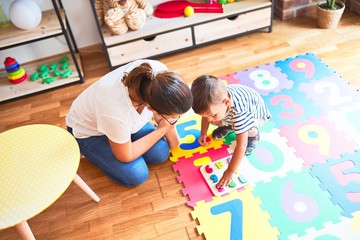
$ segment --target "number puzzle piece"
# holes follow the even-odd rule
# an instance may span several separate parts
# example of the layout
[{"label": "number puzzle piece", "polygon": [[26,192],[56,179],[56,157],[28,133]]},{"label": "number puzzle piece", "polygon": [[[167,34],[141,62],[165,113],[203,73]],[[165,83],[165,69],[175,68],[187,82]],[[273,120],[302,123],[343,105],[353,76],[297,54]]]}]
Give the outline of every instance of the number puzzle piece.
[{"label": "number puzzle piece", "polygon": [[342,108],[341,110],[335,111],[330,111],[328,114],[327,118],[336,125],[336,128],[345,133],[345,135],[349,141],[353,141],[359,143],[360,141],[360,104],[355,104],[357,105]]},{"label": "number puzzle piece", "polygon": [[215,165],[217,168],[218,169],[223,169],[224,165],[223,166],[223,162],[219,161],[218,160],[215,164]]},{"label": "number puzzle piece", "polygon": [[[211,139],[210,143],[206,146],[202,146],[198,143],[198,139],[200,136],[200,124],[201,116],[196,114],[191,111],[189,111],[186,115],[182,117],[176,125],[177,132],[179,136],[180,140],[180,144],[178,147],[171,149],[171,153],[170,160],[176,162],[179,158],[183,157],[188,158],[192,157],[196,153],[205,153],[209,149],[213,148],[216,149],[221,148],[223,144],[223,140],[216,141],[218,140]],[[215,127],[210,127],[208,133],[210,134]]]},{"label": "number puzzle piece", "polygon": [[[232,74],[219,78],[228,84],[241,83],[258,91],[263,97],[273,116],[261,129],[261,139],[253,153],[243,159],[238,180],[243,183],[247,180],[249,184],[240,191],[232,191],[220,197],[214,197],[199,169],[231,154],[236,145],[235,134],[230,134],[223,140],[206,147],[200,147],[197,141],[200,128],[200,117],[194,114],[182,117],[176,127],[180,137],[181,147],[172,151],[171,161],[177,162],[173,165],[174,170],[179,172],[178,181],[184,185],[183,194],[189,198],[188,205],[195,208],[191,214],[200,224],[197,228],[199,234],[204,234],[206,239],[284,239],[288,240],[303,239],[323,240],[344,239],[359,239],[360,214],[353,213],[360,207],[359,167],[356,161],[360,156],[355,155],[350,158],[360,139],[360,117],[359,94],[316,56],[309,53]],[[216,173],[218,167],[214,166],[211,174]],[[308,167],[313,169],[310,177]],[[209,129],[208,136],[213,131]],[[251,189],[250,184],[256,189]]]},{"label": "number puzzle piece", "polygon": [[360,239],[360,229],[355,227],[356,225],[360,227],[360,222],[356,223],[356,216],[354,213],[354,218],[341,217],[341,221],[335,224],[331,222],[325,223],[323,229],[317,230],[313,228],[306,230],[307,234],[301,237],[294,235],[289,236],[289,240],[307,240],[311,239],[316,240],[351,240]]},{"label": "number puzzle piece", "polygon": [[318,107],[322,109],[322,112],[337,111],[345,107],[351,106],[360,102],[360,97],[356,89],[352,87],[343,79],[336,75],[329,77],[325,77],[319,81],[312,81],[308,83],[303,83],[299,86],[299,90],[303,92],[308,98],[313,100],[313,104]]},{"label": "number puzzle piece", "polygon": [[321,61],[321,59],[316,56],[312,53],[308,53],[303,55],[299,55],[294,58],[288,58],[285,60],[276,61],[275,66],[281,69],[282,72],[286,74],[289,80],[293,80],[296,87],[300,84],[304,82],[309,82],[313,80],[318,80],[323,78],[327,76],[334,76],[334,71],[328,68],[327,64]]},{"label": "number puzzle piece", "polygon": [[279,135],[279,129],[275,129],[270,132],[261,132],[261,138],[252,154],[247,156],[242,160],[240,170],[240,174],[251,184],[262,181],[267,182],[271,181],[271,178],[275,176],[286,176],[287,172],[292,171],[298,171],[303,168],[304,160],[300,158],[295,155],[295,149],[287,145],[287,140]]},{"label": "number puzzle piece", "polygon": [[215,174],[211,174],[209,178],[210,178],[210,179],[213,183],[217,183],[218,182],[218,178]]},{"label": "number puzzle piece", "polygon": [[[204,166],[200,167],[200,171],[210,189],[215,196],[220,196],[230,192],[231,191],[242,188],[244,186],[244,182],[243,184],[237,176],[235,179],[232,179],[228,186],[226,186],[222,188],[218,188],[217,185],[218,180],[221,178],[225,170],[228,168],[231,157],[226,157],[219,160],[213,162],[206,166]],[[210,167],[214,170],[213,173],[209,173],[205,170],[207,166],[212,166]],[[242,168],[241,165],[240,163],[240,168]]]},{"label": "number puzzle piece", "polygon": [[245,177],[244,176],[240,174],[238,178],[239,178],[240,182],[245,184],[246,182],[247,184],[247,181]]},{"label": "number puzzle piece", "polygon": [[186,203],[191,207],[197,204],[195,203],[202,200],[207,201],[211,201],[213,194],[202,175],[199,169],[203,166],[207,165],[213,161],[229,156],[228,147],[227,145],[223,145],[223,147],[219,149],[208,149],[208,151],[204,153],[195,153],[192,157],[188,158],[179,158],[177,162],[173,164],[174,171],[178,171],[179,175],[177,178],[178,182],[183,184],[184,186],[182,191],[184,196],[187,196],[190,200]]},{"label": "number puzzle piece", "polygon": [[221,76],[218,78],[226,82],[226,84],[240,84],[240,80],[237,78],[236,78],[235,74],[229,74],[225,76]]},{"label": "number puzzle piece", "polygon": [[212,173],[213,172],[213,168],[211,167],[209,166],[211,165],[206,165],[205,167],[205,171],[208,173]]},{"label": "number puzzle piece", "polygon": [[272,63],[265,65],[261,65],[256,68],[250,68],[245,71],[240,71],[235,73],[236,78],[240,79],[241,84],[249,87],[254,89],[263,96],[267,96],[273,93],[279,92],[283,89],[289,89],[293,87],[293,82],[287,79],[285,75],[281,71],[281,69],[277,68],[274,63]]},{"label": "number puzzle piece", "polygon": [[328,159],[327,163],[319,164],[315,164],[311,170],[312,176],[317,177],[321,182],[321,186],[324,190],[329,191],[332,196],[331,200],[334,204],[338,204],[342,208],[344,216],[350,217],[353,212],[360,210],[360,163],[359,165],[360,152],[356,152],[352,154],[343,154],[343,156],[336,159]]},{"label": "number puzzle piece", "polygon": [[322,190],[319,185],[320,181],[311,176],[307,168],[303,168],[301,172],[289,172],[287,176],[280,178],[274,177],[271,182],[265,183],[257,183],[253,193],[262,200],[262,209],[268,212],[272,217],[270,221],[271,224],[278,227],[281,234],[279,239],[287,240],[289,235],[295,234],[301,236],[306,234],[306,229],[313,227],[317,229],[322,229],[325,222],[331,222],[335,223],[340,221],[341,213],[341,208],[333,204],[330,200],[330,193]]},{"label": "number puzzle piece", "polygon": [[[280,134],[288,139],[288,145],[300,150],[295,153],[304,160],[306,167],[310,167],[314,162],[325,163],[328,156],[338,156],[342,153],[351,153],[355,147],[355,143],[347,141],[343,132],[338,131],[332,123],[327,120],[323,115],[316,118],[311,118],[304,122],[298,122],[292,126],[283,126],[280,130]],[[299,149],[306,149],[306,151],[302,151]]]},{"label": "number puzzle piece", "polygon": [[275,123],[276,127],[280,128],[284,125],[292,125],[298,121],[305,121],[311,117],[315,117],[320,115],[321,109],[313,104],[312,100],[307,98],[304,93],[299,91],[295,88],[288,90],[284,90],[277,95],[272,95],[264,97],[264,100],[269,109],[272,114],[272,119]]},{"label": "number puzzle piece", "polygon": [[270,226],[268,220],[270,216],[265,212],[261,211],[259,206],[260,202],[259,199],[255,199],[252,193],[251,194],[252,189],[246,187],[245,191],[238,192],[234,191],[227,195],[220,198],[215,198],[210,202],[199,201],[191,213],[194,220],[197,219],[200,224],[197,228],[198,234],[203,234],[207,240],[212,240],[227,239],[231,240],[244,239],[278,239],[279,232],[277,228]]}]

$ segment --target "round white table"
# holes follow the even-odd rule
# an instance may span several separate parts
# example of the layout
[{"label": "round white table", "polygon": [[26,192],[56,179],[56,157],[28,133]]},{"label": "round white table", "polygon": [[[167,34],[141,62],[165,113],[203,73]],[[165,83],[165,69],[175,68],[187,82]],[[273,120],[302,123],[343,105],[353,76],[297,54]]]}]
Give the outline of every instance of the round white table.
[{"label": "round white table", "polygon": [[0,134],[0,229],[2,229],[15,226],[19,233],[23,239],[36,239],[26,221],[47,208],[60,197],[73,181],[91,197],[95,201],[99,203],[100,199],[90,188],[77,174],[80,161],[80,154],[79,147],[74,137],[64,129],[56,126],[43,124],[34,124],[11,129]]}]

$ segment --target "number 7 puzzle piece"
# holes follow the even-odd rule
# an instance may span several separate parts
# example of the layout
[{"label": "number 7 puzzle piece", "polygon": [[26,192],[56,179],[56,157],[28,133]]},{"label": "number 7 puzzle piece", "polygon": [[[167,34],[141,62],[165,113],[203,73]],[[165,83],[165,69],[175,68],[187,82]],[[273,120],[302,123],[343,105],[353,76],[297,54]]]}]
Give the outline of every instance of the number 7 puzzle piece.
[{"label": "number 7 puzzle piece", "polygon": [[221,197],[213,197],[213,201],[209,202],[201,201],[198,202],[191,214],[194,220],[197,219],[200,225],[196,227],[199,234],[203,234],[207,240],[230,240],[253,239],[278,239],[279,232],[277,228],[271,226],[269,222],[270,216],[267,212],[263,212],[260,207],[261,203],[259,199],[254,197],[252,193],[252,188],[245,186],[245,190],[240,192],[232,191],[228,195]]}]

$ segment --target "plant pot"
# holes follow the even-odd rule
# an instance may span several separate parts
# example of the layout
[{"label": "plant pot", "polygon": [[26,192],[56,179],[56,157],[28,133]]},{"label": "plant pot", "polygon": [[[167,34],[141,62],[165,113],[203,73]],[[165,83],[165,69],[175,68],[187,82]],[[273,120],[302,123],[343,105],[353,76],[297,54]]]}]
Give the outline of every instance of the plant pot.
[{"label": "plant pot", "polygon": [[320,2],[317,7],[317,23],[319,28],[329,29],[330,28],[335,28],[338,24],[343,13],[345,8],[345,4],[341,1],[337,1],[336,4],[342,8],[335,10],[330,10],[319,7],[326,3],[324,2]]}]

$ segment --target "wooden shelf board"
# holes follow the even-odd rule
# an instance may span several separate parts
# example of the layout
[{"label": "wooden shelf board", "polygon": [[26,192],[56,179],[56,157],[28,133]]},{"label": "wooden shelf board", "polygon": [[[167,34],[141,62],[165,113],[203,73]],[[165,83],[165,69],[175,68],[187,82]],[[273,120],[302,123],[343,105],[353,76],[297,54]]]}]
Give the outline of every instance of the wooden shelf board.
[{"label": "wooden shelf board", "polygon": [[[69,53],[65,53],[63,54],[57,55],[24,64],[20,63],[28,75],[28,79],[18,84],[13,84],[9,82],[5,69],[0,69],[0,102],[20,97],[38,92],[47,90],[64,85],[80,81],[80,74],[76,70],[76,68]],[[44,63],[48,66],[54,61],[58,62],[66,54],[69,58],[69,68],[71,68],[73,72],[70,77],[62,79],[61,77],[56,77],[54,82],[47,84],[43,84],[41,78],[35,81],[31,81],[31,74],[39,68],[40,64]],[[76,57],[78,63],[81,69],[80,56],[77,53]]]},{"label": "wooden shelf board", "polygon": [[218,18],[222,18],[236,14],[241,12],[245,12],[264,7],[271,7],[272,3],[268,0],[242,0],[239,2],[230,3],[224,5],[224,13],[196,13],[190,17],[184,17],[168,18],[164,19],[153,16],[149,16],[146,23],[144,27],[139,30],[135,31],[130,31],[125,34],[121,35],[113,35],[107,26],[105,24],[102,28],[102,31],[106,47],[107,46],[117,44],[132,40],[146,37],[152,35],[167,31],[170,31],[175,29],[197,24],[202,23],[207,21],[211,21]]},{"label": "wooden shelf board", "polygon": [[[62,33],[62,29],[57,17],[55,10],[50,10],[42,12],[42,19],[40,24],[36,28],[29,30],[23,30],[18,28],[12,24],[5,28],[0,28],[0,48],[5,48],[16,44],[25,43],[36,40],[42,38],[51,36]],[[64,11],[61,11],[61,14],[64,25],[66,28]]]}]

